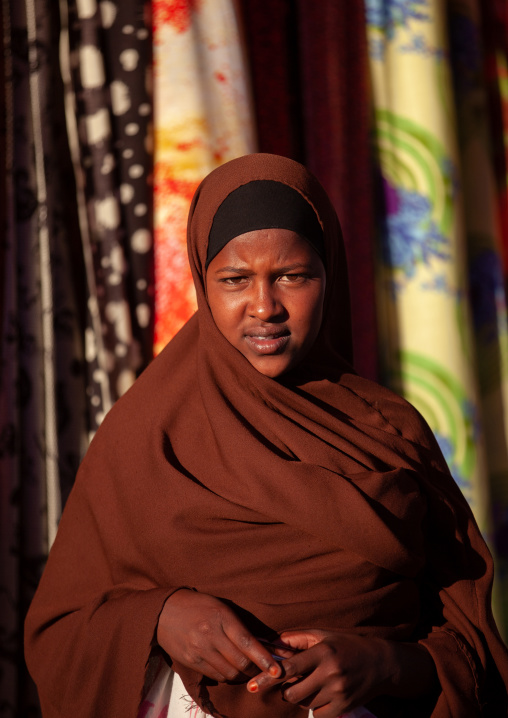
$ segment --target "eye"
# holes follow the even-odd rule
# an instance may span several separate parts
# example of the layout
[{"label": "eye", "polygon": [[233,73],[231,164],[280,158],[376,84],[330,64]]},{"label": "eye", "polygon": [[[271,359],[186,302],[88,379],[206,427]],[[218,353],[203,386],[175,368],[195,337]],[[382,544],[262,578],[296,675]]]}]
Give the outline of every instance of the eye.
[{"label": "eye", "polygon": [[309,275],[300,273],[289,273],[280,276],[278,280],[289,283],[301,283],[306,281],[309,279]]},{"label": "eye", "polygon": [[227,277],[223,277],[218,281],[222,284],[228,286],[237,286],[244,283],[244,282],[248,281],[248,277],[240,275],[234,275]]}]

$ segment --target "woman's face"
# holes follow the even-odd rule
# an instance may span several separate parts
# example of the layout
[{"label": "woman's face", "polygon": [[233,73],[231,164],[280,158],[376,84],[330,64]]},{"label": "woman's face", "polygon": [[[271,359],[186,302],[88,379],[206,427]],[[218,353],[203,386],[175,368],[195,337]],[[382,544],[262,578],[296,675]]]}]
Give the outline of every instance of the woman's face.
[{"label": "woman's face", "polygon": [[326,279],[324,266],[318,254],[306,240],[293,231],[285,229],[263,229],[245,233],[231,240],[210,262],[206,276],[208,302],[217,327],[229,342],[244,355],[259,372],[270,377],[277,377],[302,361],[314,343],[321,325]]}]

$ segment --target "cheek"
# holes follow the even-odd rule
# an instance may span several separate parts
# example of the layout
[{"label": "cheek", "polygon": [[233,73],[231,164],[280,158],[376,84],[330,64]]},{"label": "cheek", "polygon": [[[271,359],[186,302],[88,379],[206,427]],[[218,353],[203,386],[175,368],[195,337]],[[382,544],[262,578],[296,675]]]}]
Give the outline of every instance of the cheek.
[{"label": "cheek", "polygon": [[319,332],[322,321],[324,292],[319,291],[314,293],[310,296],[304,297],[299,305],[297,313],[298,317],[298,328],[300,336],[299,338],[301,342],[307,344],[315,340]]},{"label": "cheek", "polygon": [[214,320],[218,328],[224,336],[228,336],[235,332],[241,311],[237,298],[232,295],[210,293],[209,300],[209,306]]}]

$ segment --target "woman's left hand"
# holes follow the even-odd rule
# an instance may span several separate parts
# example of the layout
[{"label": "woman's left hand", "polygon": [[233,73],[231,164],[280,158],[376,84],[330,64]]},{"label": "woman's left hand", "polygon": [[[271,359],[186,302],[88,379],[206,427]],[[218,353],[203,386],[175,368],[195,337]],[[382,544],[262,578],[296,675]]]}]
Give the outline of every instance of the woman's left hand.
[{"label": "woman's left hand", "polygon": [[416,644],[403,644],[372,637],[367,637],[351,634],[309,630],[282,633],[281,639],[284,644],[301,651],[281,663],[284,678],[275,679],[263,672],[247,683],[247,689],[252,692],[262,691],[280,682],[285,701],[307,708],[312,708],[316,718],[334,718],[364,704],[378,695],[387,694],[403,697],[415,697],[431,690],[435,682],[435,669],[432,659],[426,650]]}]

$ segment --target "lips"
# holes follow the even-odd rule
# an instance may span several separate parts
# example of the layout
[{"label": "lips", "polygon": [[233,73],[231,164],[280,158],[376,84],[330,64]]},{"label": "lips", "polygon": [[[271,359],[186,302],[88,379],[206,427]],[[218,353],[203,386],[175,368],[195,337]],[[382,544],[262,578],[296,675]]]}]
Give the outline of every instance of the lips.
[{"label": "lips", "polygon": [[256,354],[263,355],[278,354],[283,352],[290,338],[290,333],[287,328],[274,330],[273,328],[263,327],[249,330],[244,336],[246,342],[250,349],[254,351]]}]

